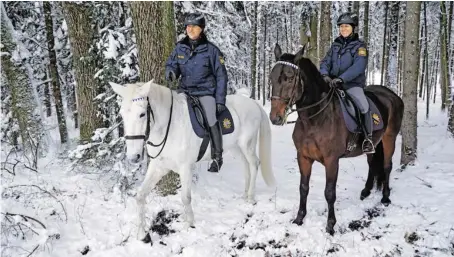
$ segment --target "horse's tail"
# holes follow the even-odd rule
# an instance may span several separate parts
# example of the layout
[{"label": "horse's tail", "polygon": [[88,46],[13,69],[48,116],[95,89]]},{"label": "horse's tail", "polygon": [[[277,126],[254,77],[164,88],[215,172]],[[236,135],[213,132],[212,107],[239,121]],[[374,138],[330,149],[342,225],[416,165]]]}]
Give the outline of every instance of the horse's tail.
[{"label": "horse's tail", "polygon": [[265,183],[269,186],[275,186],[275,180],[274,175],[272,170],[271,151],[271,128],[269,120],[267,114],[261,106],[259,106],[261,113],[261,118],[259,138],[259,157],[261,165],[261,170]]}]

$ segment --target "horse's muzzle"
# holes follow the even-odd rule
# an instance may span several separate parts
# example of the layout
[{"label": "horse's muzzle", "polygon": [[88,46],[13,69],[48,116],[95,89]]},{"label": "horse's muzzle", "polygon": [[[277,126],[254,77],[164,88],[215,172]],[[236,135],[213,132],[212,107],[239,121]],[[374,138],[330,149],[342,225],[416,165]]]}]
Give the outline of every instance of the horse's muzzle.
[{"label": "horse's muzzle", "polygon": [[279,115],[275,115],[275,117],[273,118],[270,117],[271,123],[274,125],[283,125],[284,123],[284,119]]}]

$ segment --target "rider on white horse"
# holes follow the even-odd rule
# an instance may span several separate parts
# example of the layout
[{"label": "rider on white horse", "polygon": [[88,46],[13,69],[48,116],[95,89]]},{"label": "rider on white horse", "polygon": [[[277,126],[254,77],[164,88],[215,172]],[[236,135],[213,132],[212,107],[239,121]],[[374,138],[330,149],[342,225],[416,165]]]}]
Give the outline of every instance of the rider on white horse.
[{"label": "rider on white horse", "polygon": [[222,53],[213,43],[208,41],[204,33],[205,19],[201,14],[189,14],[186,18],[184,23],[186,28],[187,36],[177,43],[176,47],[171,54],[166,63],[166,79],[169,81],[175,81],[181,74],[180,89],[192,96],[196,96],[201,104],[208,123],[212,146],[212,156],[213,161],[209,169],[210,172],[218,172],[223,164],[222,151],[223,153],[221,128],[216,115],[221,113],[225,110],[226,96],[228,77],[226,69],[224,65],[224,58]]}]

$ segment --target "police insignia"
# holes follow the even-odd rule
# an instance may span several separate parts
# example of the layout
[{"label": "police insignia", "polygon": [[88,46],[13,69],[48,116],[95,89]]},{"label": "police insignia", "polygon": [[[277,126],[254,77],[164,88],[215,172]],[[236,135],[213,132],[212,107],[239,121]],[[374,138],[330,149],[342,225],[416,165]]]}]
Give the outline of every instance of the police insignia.
[{"label": "police insignia", "polygon": [[379,114],[373,113],[372,116],[373,121],[375,125],[378,125],[380,123],[380,119],[378,115]]},{"label": "police insignia", "polygon": [[180,59],[184,59],[184,55],[178,55],[177,57]]},{"label": "police insignia", "polygon": [[223,65],[224,63],[225,62],[223,57],[221,55],[219,58],[221,64]]},{"label": "police insignia", "polygon": [[223,121],[223,124],[224,128],[229,129],[231,126],[231,121],[227,118],[226,117]]},{"label": "police insignia", "polygon": [[358,55],[361,56],[367,56],[367,52],[366,48],[362,47],[361,46],[358,50]]}]

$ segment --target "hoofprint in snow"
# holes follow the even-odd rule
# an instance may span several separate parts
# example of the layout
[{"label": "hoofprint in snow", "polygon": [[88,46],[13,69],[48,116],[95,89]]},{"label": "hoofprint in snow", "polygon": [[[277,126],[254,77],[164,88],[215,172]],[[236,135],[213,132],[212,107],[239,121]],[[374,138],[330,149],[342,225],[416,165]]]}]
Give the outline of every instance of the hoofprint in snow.
[{"label": "hoofprint in snow", "polygon": [[[391,175],[391,206],[385,207],[380,204],[381,192],[375,192],[362,202],[359,197],[367,176],[367,162],[365,156],[341,160],[337,189],[336,212],[337,216],[336,233],[332,238],[325,231],[327,206],[324,196],[325,176],[324,167],[316,163],[313,168],[308,199],[308,213],[302,226],[291,224],[298,210],[299,198],[298,186],[300,179],[295,150],[291,137],[293,125],[272,128],[273,158],[274,172],[277,182],[277,190],[267,187],[259,175],[258,179],[255,205],[247,204],[242,197],[244,178],[241,162],[229,155],[225,155],[225,163],[219,175],[206,172],[208,162],[199,163],[195,169],[192,191],[192,202],[195,219],[195,228],[184,228],[180,195],[161,197],[153,193],[147,198],[146,217],[153,225],[149,244],[135,239],[133,234],[136,228],[136,204],[133,197],[123,195],[115,188],[111,190],[111,181],[97,170],[73,171],[66,161],[48,157],[40,161],[39,173],[22,171],[13,180],[2,178],[2,213],[24,214],[38,219],[45,225],[46,229],[33,224],[36,234],[27,240],[2,234],[2,256],[26,256],[39,244],[33,256],[196,256],[425,256],[454,256],[454,140],[446,133],[447,119],[445,114],[438,112],[438,107],[432,107],[429,121],[424,120],[424,113],[419,113],[418,142],[418,162],[402,172],[397,170],[400,157],[399,146],[394,157],[394,169]],[[15,185],[36,185],[54,195],[56,200],[44,192],[33,198],[40,189],[27,189],[31,203],[26,203],[7,194],[12,192],[8,187]],[[66,210],[67,222],[61,206],[57,201],[61,202]],[[400,136],[396,145],[400,146]]]}]

